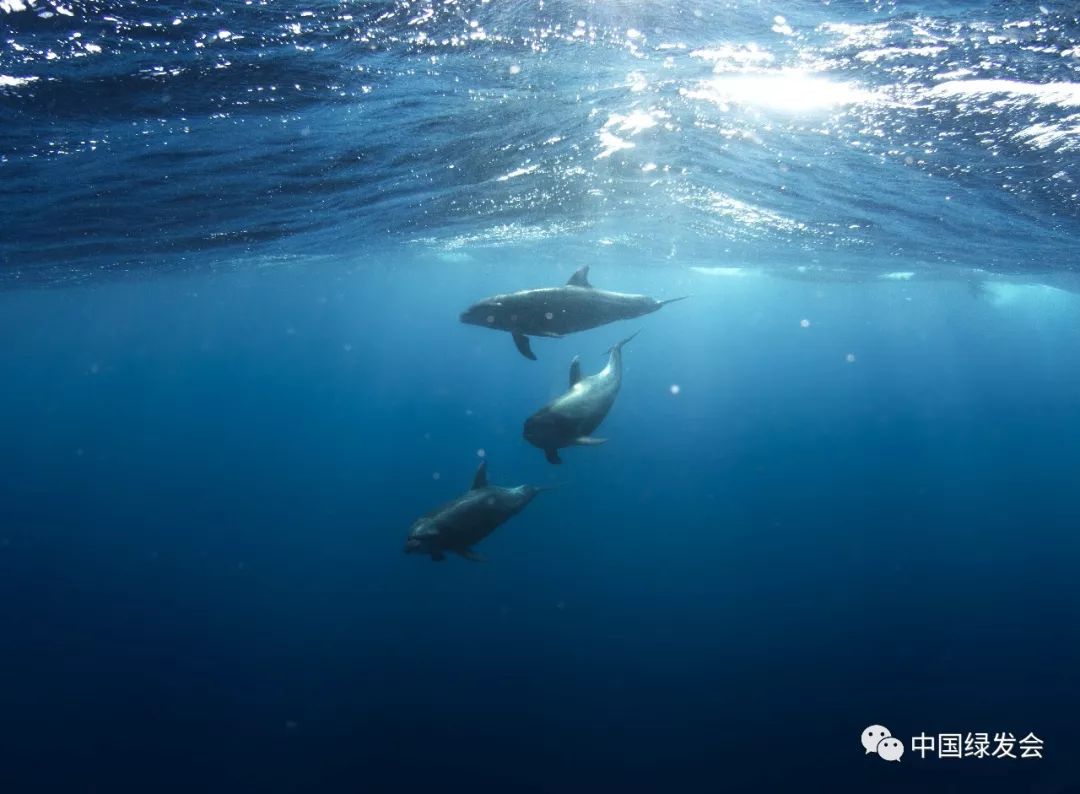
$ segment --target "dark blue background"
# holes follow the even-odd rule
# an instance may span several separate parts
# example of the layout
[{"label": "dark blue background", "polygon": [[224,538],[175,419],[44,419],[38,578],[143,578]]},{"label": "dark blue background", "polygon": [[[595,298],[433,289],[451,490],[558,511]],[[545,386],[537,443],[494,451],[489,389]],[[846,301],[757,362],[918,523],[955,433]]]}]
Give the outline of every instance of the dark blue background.
[{"label": "dark blue background", "polygon": [[[0,557],[0,739],[5,791],[390,791],[437,787],[478,791],[721,790],[1069,791],[1077,772],[1077,591],[1080,359],[1075,298],[1037,287],[977,295],[956,284],[834,285],[594,267],[595,284],[693,298],[635,322],[535,344],[539,362],[521,359],[507,336],[455,323],[468,300],[525,283],[560,283],[567,270],[391,261],[374,262],[0,294],[0,499],[4,512]],[[411,519],[467,487],[482,447],[493,483],[564,483],[483,543],[486,566],[453,558],[441,566],[400,552]],[[607,446],[569,450],[558,469],[520,439],[520,421],[562,387],[575,352],[595,371],[608,344],[640,327],[627,351],[624,390],[601,431]],[[919,732],[1033,731],[1046,742],[1045,760],[919,760],[910,750],[899,765],[862,755],[859,733],[880,722],[906,741]]]}]

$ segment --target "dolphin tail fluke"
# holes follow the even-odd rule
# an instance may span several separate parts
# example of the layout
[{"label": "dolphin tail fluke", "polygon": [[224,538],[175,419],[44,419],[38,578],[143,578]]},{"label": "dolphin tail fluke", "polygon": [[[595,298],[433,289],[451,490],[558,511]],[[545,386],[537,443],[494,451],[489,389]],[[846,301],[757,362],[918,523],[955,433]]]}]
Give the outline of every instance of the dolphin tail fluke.
[{"label": "dolphin tail fluke", "polygon": [[638,331],[620,341],[606,351],[605,355],[607,355],[616,352],[621,352],[622,347],[628,343],[640,333],[640,331]]},{"label": "dolphin tail fluke", "polygon": [[513,338],[514,342],[519,352],[525,357],[531,360],[537,360],[537,358],[531,349],[529,338],[525,335],[518,332],[513,332]]},{"label": "dolphin tail fluke", "polygon": [[674,298],[658,301],[660,307],[692,297],[691,295],[686,295]]}]

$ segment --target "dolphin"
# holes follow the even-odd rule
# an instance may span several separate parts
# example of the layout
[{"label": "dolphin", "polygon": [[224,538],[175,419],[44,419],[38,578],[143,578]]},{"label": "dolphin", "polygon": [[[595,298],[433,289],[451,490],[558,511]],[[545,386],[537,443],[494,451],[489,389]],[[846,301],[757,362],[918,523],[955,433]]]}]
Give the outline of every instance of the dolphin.
[{"label": "dolphin", "polygon": [[523,436],[530,443],[543,450],[548,462],[555,464],[563,463],[558,454],[560,448],[578,445],[600,445],[607,440],[589,436],[602,422],[613,405],[621,385],[622,373],[622,347],[638,334],[634,333],[610,349],[608,363],[599,373],[582,378],[579,357],[575,357],[571,363],[569,377],[570,386],[569,390],[529,417],[524,424]]},{"label": "dolphin", "polygon": [[657,301],[649,296],[606,291],[593,288],[588,279],[589,266],[585,265],[575,272],[564,287],[540,288],[493,296],[475,303],[460,315],[461,322],[510,332],[517,348],[527,359],[537,360],[530,346],[530,336],[560,337],[569,333],[590,329],[615,321],[634,318],[657,311],[663,306],[689,296]]},{"label": "dolphin", "polygon": [[404,547],[405,553],[429,554],[433,561],[443,561],[448,550],[472,561],[481,562],[485,559],[474,552],[472,547],[492,533],[496,528],[525,508],[538,493],[549,488],[527,485],[508,488],[487,485],[486,460],[477,469],[470,491],[440,506],[417,520],[410,529]]}]

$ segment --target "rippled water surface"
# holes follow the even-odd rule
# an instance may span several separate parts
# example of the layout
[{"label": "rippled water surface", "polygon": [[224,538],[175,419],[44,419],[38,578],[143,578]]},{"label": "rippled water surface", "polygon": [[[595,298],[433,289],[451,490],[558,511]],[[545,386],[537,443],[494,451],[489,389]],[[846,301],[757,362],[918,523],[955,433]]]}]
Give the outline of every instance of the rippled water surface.
[{"label": "rippled water surface", "polygon": [[453,250],[498,247],[550,250],[556,240],[564,256],[586,256],[612,246],[620,258],[655,265],[846,267],[875,272],[946,265],[1012,272],[1070,270],[1078,234],[1077,153],[1080,137],[1080,23],[1072,3],[955,2],[693,3],[626,2],[166,3],[4,1],[0,61],[3,279],[76,279],[116,267],[184,267],[245,256],[361,250],[386,241]]}]

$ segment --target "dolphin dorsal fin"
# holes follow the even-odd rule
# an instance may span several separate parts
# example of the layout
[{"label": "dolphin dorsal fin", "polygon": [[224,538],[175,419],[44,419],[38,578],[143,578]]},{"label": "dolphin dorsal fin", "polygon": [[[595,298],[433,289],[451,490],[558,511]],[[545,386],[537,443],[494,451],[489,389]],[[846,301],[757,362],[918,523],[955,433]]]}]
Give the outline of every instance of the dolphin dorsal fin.
[{"label": "dolphin dorsal fin", "polygon": [[569,384],[572,389],[582,378],[581,369],[580,358],[576,355],[571,363],[569,373]]},{"label": "dolphin dorsal fin", "polygon": [[487,486],[486,460],[481,462],[476,472],[472,486],[472,490],[483,488]]},{"label": "dolphin dorsal fin", "polygon": [[591,288],[592,286],[589,282],[588,277],[589,265],[585,265],[576,271],[570,278],[567,283],[568,286],[576,286],[586,288]]}]

